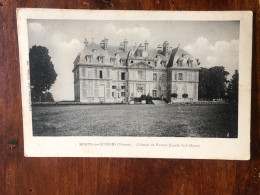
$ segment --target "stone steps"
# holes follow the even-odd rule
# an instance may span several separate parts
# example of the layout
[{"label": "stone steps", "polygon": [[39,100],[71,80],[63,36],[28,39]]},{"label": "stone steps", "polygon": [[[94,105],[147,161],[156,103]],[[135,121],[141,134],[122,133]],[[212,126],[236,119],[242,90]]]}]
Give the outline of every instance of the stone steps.
[{"label": "stone steps", "polygon": [[151,101],[155,104],[153,105],[165,105],[165,102],[164,102],[160,100],[153,100]]}]

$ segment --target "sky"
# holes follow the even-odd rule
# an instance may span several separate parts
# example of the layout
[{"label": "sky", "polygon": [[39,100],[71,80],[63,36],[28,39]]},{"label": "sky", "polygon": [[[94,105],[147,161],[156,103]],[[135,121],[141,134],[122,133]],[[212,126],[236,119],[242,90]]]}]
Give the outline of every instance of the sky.
[{"label": "sky", "polygon": [[30,48],[35,45],[39,45],[47,47],[56,71],[58,75],[56,81],[50,90],[52,93],[55,101],[68,100],[74,100],[73,73],[72,74],[73,62],[78,54],[84,49],[84,41],[86,37],[90,41],[93,39],[98,45],[104,37],[108,38],[108,44],[118,46],[124,39],[128,40],[130,46],[142,43],[146,40],[149,42],[149,47],[155,48],[160,44],[167,40],[174,49],[179,45],[193,56],[199,59],[201,63],[200,67],[224,66],[226,71],[230,73],[228,80],[233,75],[239,64],[239,21],[170,21],[119,21],[109,20],[105,21],[95,20],[50,20],[28,19],[28,39]]}]

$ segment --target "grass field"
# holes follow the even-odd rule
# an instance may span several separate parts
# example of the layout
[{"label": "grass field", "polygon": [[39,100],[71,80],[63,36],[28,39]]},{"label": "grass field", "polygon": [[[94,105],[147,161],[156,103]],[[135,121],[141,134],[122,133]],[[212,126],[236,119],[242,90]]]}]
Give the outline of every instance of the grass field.
[{"label": "grass field", "polygon": [[118,136],[165,137],[227,137],[227,133],[231,137],[237,137],[238,118],[237,113],[237,107],[230,105],[163,105],[159,106],[149,105],[73,105],[71,106],[33,106],[32,110],[33,116],[33,132],[34,136]]}]

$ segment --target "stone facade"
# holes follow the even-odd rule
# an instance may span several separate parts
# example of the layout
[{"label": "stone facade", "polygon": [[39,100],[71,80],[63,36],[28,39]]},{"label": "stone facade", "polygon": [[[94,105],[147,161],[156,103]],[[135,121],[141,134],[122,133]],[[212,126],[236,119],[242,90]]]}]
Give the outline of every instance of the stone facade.
[{"label": "stone facade", "polygon": [[[179,101],[189,100],[194,101],[198,101],[199,61],[179,47],[175,48],[170,47],[168,42],[166,41],[161,45],[154,49],[149,47],[149,43],[146,41],[142,44],[130,47],[128,45],[128,41],[124,40],[118,47],[108,45],[108,39],[104,38],[99,45],[93,41],[90,43],[85,39],[85,49],[75,58],[73,71],[74,75],[74,89],[75,101],[86,102],[128,102],[131,96],[140,98],[141,95],[150,95],[155,98],[167,98],[168,100]],[[177,98],[170,98],[173,93],[177,94]],[[183,96],[189,96],[184,99]]]}]

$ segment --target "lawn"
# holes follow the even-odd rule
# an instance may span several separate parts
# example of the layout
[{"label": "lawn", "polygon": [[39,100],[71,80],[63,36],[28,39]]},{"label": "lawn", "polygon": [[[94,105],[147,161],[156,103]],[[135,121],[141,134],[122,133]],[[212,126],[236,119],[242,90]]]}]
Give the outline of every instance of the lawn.
[{"label": "lawn", "polygon": [[32,106],[33,120],[33,132],[34,136],[129,136],[152,137],[226,137],[229,133],[229,137],[237,137],[238,118],[237,113],[237,107],[230,105],[162,105],[158,106],[152,105],[73,105],[69,106]]}]

